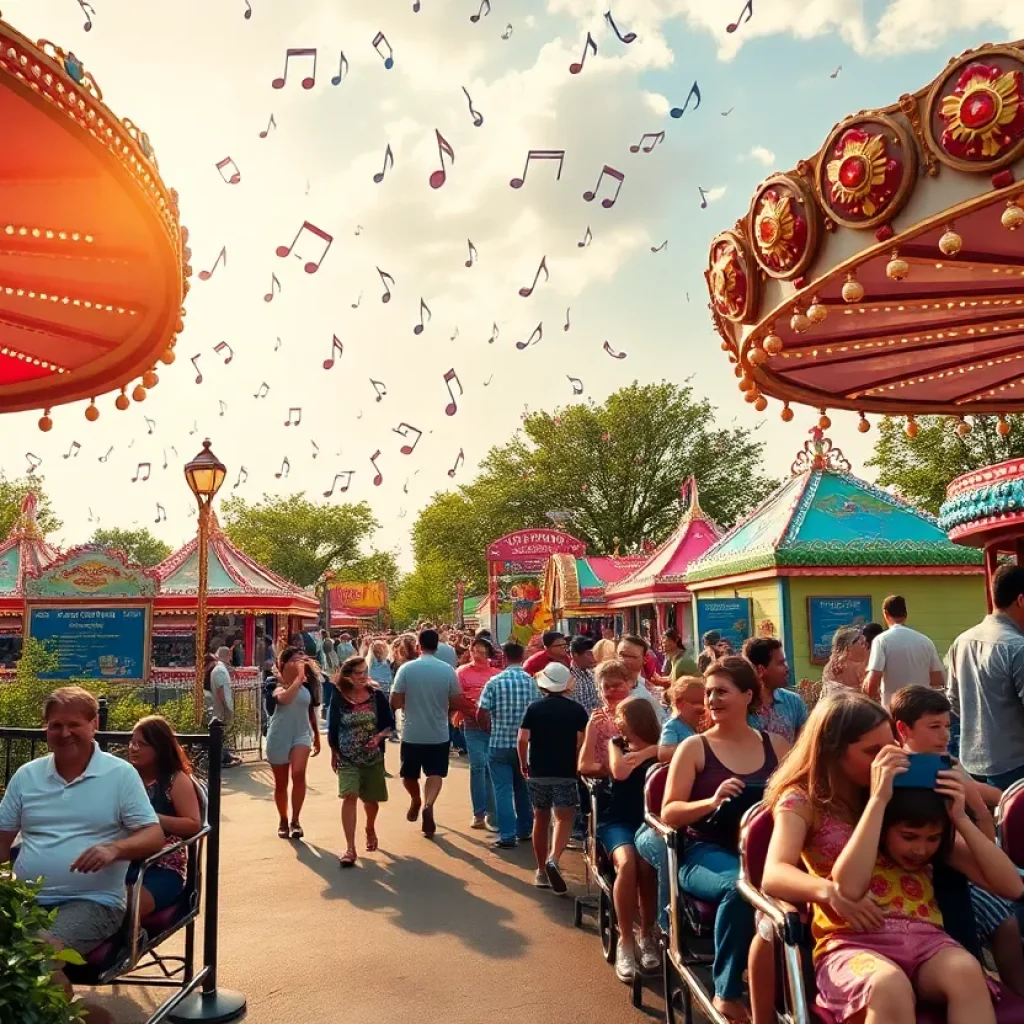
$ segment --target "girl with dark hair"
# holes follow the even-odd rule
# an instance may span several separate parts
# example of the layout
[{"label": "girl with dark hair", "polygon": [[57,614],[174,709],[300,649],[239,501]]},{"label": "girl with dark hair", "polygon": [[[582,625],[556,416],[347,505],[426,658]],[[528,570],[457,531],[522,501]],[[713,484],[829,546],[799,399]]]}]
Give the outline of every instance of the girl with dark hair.
[{"label": "girl with dark hair", "polygon": [[357,857],[355,840],[358,800],[363,803],[366,819],[366,850],[371,853],[379,848],[375,825],[380,803],[388,801],[388,793],[384,765],[384,741],[394,728],[395,720],[387,698],[370,677],[366,660],[357,656],[346,658],[335,677],[336,695],[328,714],[328,740],[332,753],[332,768],[337,774],[339,796],[342,800],[341,818],[347,849],[340,859],[340,867],[354,867]]},{"label": "girl with dark hair", "polygon": [[[166,836],[165,846],[196,835],[203,826],[198,797],[192,781],[191,764],[167,720],[157,714],[140,719],[133,731],[128,750],[128,758],[139,774]],[[140,914],[142,918],[174,904],[184,890],[187,862],[186,852],[180,849],[167,854],[146,871],[140,895]],[[132,865],[127,875],[127,885],[133,885],[138,875],[138,865]]]}]

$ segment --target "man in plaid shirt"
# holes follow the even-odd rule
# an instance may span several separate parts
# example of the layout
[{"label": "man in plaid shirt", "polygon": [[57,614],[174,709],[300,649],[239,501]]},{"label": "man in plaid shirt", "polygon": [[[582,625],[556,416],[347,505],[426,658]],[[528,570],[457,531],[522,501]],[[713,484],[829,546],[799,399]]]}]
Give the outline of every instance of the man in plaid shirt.
[{"label": "man in plaid shirt", "polygon": [[530,843],[533,823],[533,810],[527,786],[521,773],[517,747],[518,732],[527,707],[541,696],[535,681],[522,667],[524,648],[518,643],[510,642],[501,647],[507,667],[486,683],[479,699],[479,723],[490,731],[489,766],[494,787],[499,837],[492,846],[495,850],[515,848],[517,840]]}]

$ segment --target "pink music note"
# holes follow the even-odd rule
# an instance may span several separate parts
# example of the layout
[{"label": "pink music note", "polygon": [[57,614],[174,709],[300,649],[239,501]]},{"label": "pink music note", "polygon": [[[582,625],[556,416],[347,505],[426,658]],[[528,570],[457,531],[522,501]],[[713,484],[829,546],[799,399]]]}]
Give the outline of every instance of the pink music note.
[{"label": "pink music note", "polygon": [[[240,171],[232,158],[228,157],[217,163],[216,166],[220,173],[223,180],[229,184],[238,184],[241,179]],[[234,169],[229,178],[224,175],[224,168],[231,164]]]},{"label": "pink music note", "polygon": [[214,350],[216,354],[219,354],[226,349],[229,354],[224,360],[224,364],[226,365],[230,364],[233,359],[233,350],[229,344],[225,342],[222,342],[215,346]]},{"label": "pink music note", "polygon": [[[140,462],[137,466],[136,475],[132,478],[131,482],[138,482],[140,479],[144,482],[150,478],[151,466],[150,462]],[[144,475],[140,475],[144,469]]]},{"label": "pink music note", "polygon": [[282,77],[274,79],[272,83],[273,88],[280,89],[286,85],[291,57],[313,57],[313,70],[312,75],[303,79],[301,84],[303,89],[310,90],[315,84],[317,53],[317,48],[288,48],[286,52],[285,69]]},{"label": "pink music note", "polygon": [[534,344],[539,343],[543,335],[541,321],[525,342],[519,341],[516,342],[517,349],[524,350]]},{"label": "pink music note", "polygon": [[581,395],[584,391],[584,386],[582,381],[578,378],[567,375],[567,378],[571,383],[574,395]]},{"label": "pink music note", "polygon": [[568,331],[570,328],[570,318],[569,316],[570,312],[570,308],[567,308],[566,315],[566,320],[565,324],[563,328],[564,331]]},{"label": "pink music note", "polygon": [[510,180],[510,186],[516,189],[520,188],[524,183],[527,175],[531,160],[558,160],[558,169],[556,175],[556,180],[560,180],[560,176],[564,161],[566,150],[529,150],[522,176]]},{"label": "pink music note", "polygon": [[331,84],[335,86],[339,85],[344,79],[349,69],[348,62],[343,51],[340,52],[339,69],[338,74],[332,77]]},{"label": "pink music note", "polygon": [[303,231],[308,231],[326,244],[325,248],[318,261],[305,263],[304,269],[307,274],[315,273],[319,269],[333,242],[333,236],[312,224],[308,221],[304,221],[290,246],[279,246],[276,250],[278,257],[286,257],[291,253]]},{"label": "pink music note", "polygon": [[226,246],[223,246],[213,266],[209,271],[205,270],[201,270],[198,274],[199,280],[206,281],[210,279],[218,266],[222,261],[226,267]]},{"label": "pink music note", "polygon": [[451,400],[446,407],[445,412],[447,416],[453,416],[457,411],[457,404],[452,389],[452,384],[453,380],[459,387],[460,391],[460,398],[464,393],[463,388],[454,367],[444,374],[444,379]]},{"label": "pink music note", "polygon": [[528,287],[520,287],[519,292],[520,296],[526,298],[531,296],[539,278],[541,271],[545,273],[545,281],[549,281],[549,274],[546,262],[546,254],[542,259],[539,265],[532,284]]},{"label": "pink music note", "polygon": [[331,354],[329,358],[323,361],[323,369],[329,370],[335,365],[335,353],[339,359],[343,354],[343,343],[338,339],[336,335],[332,335],[332,341]]},{"label": "pink music note", "polygon": [[[629,148],[631,153],[638,153],[642,147],[644,153],[650,153],[657,144],[665,140],[665,132],[661,131],[656,133],[644,133],[637,144],[631,145]],[[654,140],[648,145],[644,146],[643,142],[648,139]]]},{"label": "pink music note", "polygon": [[[371,43],[374,48],[383,59],[385,69],[390,70],[394,65],[393,50],[387,39],[382,32],[378,32]],[[388,49],[388,56],[384,57],[379,48],[379,44],[383,42]]]},{"label": "pink music note", "polygon": [[588,48],[592,51],[595,56],[598,54],[598,48],[590,33],[588,32],[580,62],[575,62],[570,65],[569,70],[571,74],[579,74],[582,70],[586,59]]},{"label": "pink music note", "polygon": [[450,478],[454,478],[458,469],[464,462],[464,452],[461,447],[453,467],[448,470],[448,474]]},{"label": "pink music note", "polygon": [[589,246],[593,238],[590,227],[588,226],[583,237],[583,239],[577,242],[577,247],[584,247]]},{"label": "pink music note", "polygon": [[258,391],[258,392],[254,394],[253,398],[261,398],[266,397],[269,391],[269,386],[266,382],[262,382]]},{"label": "pink music note", "polygon": [[281,285],[275,274],[272,274],[272,282],[271,289],[264,297],[265,302],[270,302],[273,300],[275,291],[280,294],[281,290]]},{"label": "pink music note", "polygon": [[195,380],[195,384],[201,384],[203,380],[203,375],[198,365],[198,361],[201,357],[201,352],[192,357],[191,361],[197,372],[197,376]]},{"label": "pink music note", "polygon": [[444,154],[447,154],[452,164],[454,164],[455,154],[450,144],[444,139],[439,130],[435,129],[439,155],[441,165],[440,169],[431,173],[429,180],[430,186],[435,189],[439,188],[444,185],[446,178],[446,172],[444,166]]},{"label": "pink music note", "polygon": [[735,23],[730,23],[725,30],[730,34],[736,32],[739,27],[746,21],[750,21],[753,16],[753,0],[748,0],[740,13],[739,17]]},{"label": "pink music note", "polygon": [[421,297],[420,304],[420,323],[414,326],[413,330],[414,334],[418,335],[422,334],[424,327],[424,313],[426,313],[428,320],[432,318],[432,312]]},{"label": "pink music note", "polygon": [[627,357],[627,353],[623,352],[616,352],[610,345],[610,343],[606,340],[603,346],[603,350],[615,359],[621,360]]},{"label": "pink music note", "polygon": [[385,291],[381,298],[382,303],[386,303],[390,301],[391,295],[390,289],[385,282],[385,278],[393,285],[395,282],[394,278],[389,274],[376,267],[377,271],[385,287]]},{"label": "pink music note", "polygon": [[474,263],[478,261],[478,253],[471,240],[467,239],[469,255],[469,259],[465,262],[465,266],[468,268],[472,267]]},{"label": "pink music note", "polygon": [[610,198],[602,199],[601,204],[603,208],[608,209],[614,206],[624,181],[624,174],[605,164],[593,191],[587,191],[583,193],[584,200],[589,202],[593,200],[600,188],[603,179],[606,174],[611,178],[618,182],[614,195]]},{"label": "pink music note", "polygon": [[[332,496],[337,488],[342,494],[348,491],[354,472],[352,469],[335,475],[330,491],[324,492],[324,497],[328,498]],[[345,483],[339,488],[338,487],[338,481],[344,479]],[[378,451],[377,455],[381,454]]]},{"label": "pink music note", "polygon": [[637,38],[636,33],[629,31],[624,37],[620,32],[613,18],[611,11],[609,9],[604,16],[621,42],[627,45],[631,44]]},{"label": "pink music note", "polygon": [[413,453],[422,435],[422,431],[402,421],[398,428],[392,428],[394,432],[408,439],[414,433],[416,438],[411,445],[403,445],[400,450],[402,454],[409,455]]},{"label": "pink music note", "polygon": [[302,417],[302,411],[301,407],[290,407],[288,413],[288,418],[284,424],[285,426],[300,425]]},{"label": "pink music note", "polygon": [[381,456],[381,452],[379,449],[369,458],[376,471],[376,475],[373,480],[374,486],[380,486],[383,482],[383,476],[380,469],[377,465],[376,460]]},{"label": "pink music note", "polygon": [[272,127],[276,129],[277,125],[274,115],[271,113],[267,128],[259,133],[261,139],[267,138]]}]

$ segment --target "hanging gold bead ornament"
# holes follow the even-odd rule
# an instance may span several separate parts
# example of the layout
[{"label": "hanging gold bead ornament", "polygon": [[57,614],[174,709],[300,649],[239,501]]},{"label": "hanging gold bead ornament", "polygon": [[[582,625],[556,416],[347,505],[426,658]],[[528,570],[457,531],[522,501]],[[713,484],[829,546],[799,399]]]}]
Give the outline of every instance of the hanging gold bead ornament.
[{"label": "hanging gold bead ornament", "polygon": [[961,416],[956,418],[956,423],[955,430],[960,437],[965,437],[969,435],[972,429],[970,424]]},{"label": "hanging gold bead ornament", "polygon": [[950,223],[944,233],[939,239],[938,246],[942,254],[948,257],[954,257],[962,250],[963,244],[963,238],[954,230],[954,226]]},{"label": "hanging gold bead ornament", "polygon": [[139,403],[144,402],[147,396],[146,388],[140,383],[133,388],[132,397],[133,401]]},{"label": "hanging gold bead ornament", "polygon": [[38,420],[38,427],[41,432],[49,432],[53,426],[53,421],[50,415],[51,410],[48,408],[44,411],[44,415]]},{"label": "hanging gold bead ornament", "polygon": [[118,410],[123,411],[127,410],[131,404],[126,393],[126,389],[122,387],[121,392],[117,397],[115,401],[115,405]]},{"label": "hanging gold bead ornament", "polygon": [[832,422],[825,409],[821,408],[819,411],[820,414],[818,424],[819,428],[823,430],[827,430],[831,427]]},{"label": "hanging gold bead ornament", "polygon": [[794,416],[793,410],[789,407],[789,403],[785,402],[781,411],[780,416],[783,422],[789,422],[793,420]]},{"label": "hanging gold bead ornament", "polygon": [[1024,225],[1024,212],[1018,204],[1016,200],[1009,200],[1001,216],[1001,222],[1003,227],[1012,232]]},{"label": "hanging gold bead ornament", "polygon": [[900,257],[897,249],[893,249],[891,258],[886,267],[886,274],[889,279],[895,281],[902,281],[907,277],[910,271],[910,267],[909,263]]},{"label": "hanging gold bead ornament", "polygon": [[811,323],[816,325],[820,324],[826,320],[828,316],[828,307],[820,303],[817,296],[814,296],[810,305],[807,311],[807,317]]},{"label": "hanging gold bead ornament", "polygon": [[918,435],[919,430],[919,426],[914,415],[908,415],[905,428],[905,432],[908,438],[913,439]]},{"label": "hanging gold bead ornament", "polygon": [[763,345],[764,350],[770,356],[776,356],[782,352],[783,348],[783,342],[780,336],[774,333],[774,327],[772,333],[767,336],[764,340]]},{"label": "hanging gold bead ornament", "polygon": [[759,395],[757,399],[754,403],[755,410],[759,412],[763,412],[766,410],[768,403],[767,399],[763,395]]},{"label": "hanging gold bead ornament", "polygon": [[95,398],[90,399],[90,405],[85,409],[84,414],[87,421],[94,422],[99,418],[100,413],[95,404]]},{"label": "hanging gold bead ornament", "polygon": [[870,424],[863,412],[859,412],[860,419],[857,426],[858,432],[865,433],[870,430]]},{"label": "hanging gold bead ornament", "polygon": [[854,272],[847,273],[846,281],[843,285],[841,294],[845,302],[849,304],[859,302],[863,299],[865,292],[863,285],[857,281]]},{"label": "hanging gold bead ornament", "polygon": [[758,389],[755,386],[746,392],[744,397],[746,402],[750,403],[754,403],[761,397]]},{"label": "hanging gold bead ornament", "polygon": [[755,381],[748,375],[744,373],[739,382],[739,389],[744,392],[748,392],[755,387]]},{"label": "hanging gold bead ornament", "polygon": [[1012,426],[1006,419],[1004,415],[999,415],[998,419],[997,428],[999,435],[1005,437],[1009,435],[1012,430]]},{"label": "hanging gold bead ornament", "polygon": [[765,364],[769,360],[769,355],[763,347],[755,346],[747,353],[748,362],[753,366],[760,366]]},{"label": "hanging gold bead ornament", "polygon": [[792,331],[797,334],[805,333],[811,326],[811,321],[806,314],[805,314],[796,307],[790,320],[790,326]]}]

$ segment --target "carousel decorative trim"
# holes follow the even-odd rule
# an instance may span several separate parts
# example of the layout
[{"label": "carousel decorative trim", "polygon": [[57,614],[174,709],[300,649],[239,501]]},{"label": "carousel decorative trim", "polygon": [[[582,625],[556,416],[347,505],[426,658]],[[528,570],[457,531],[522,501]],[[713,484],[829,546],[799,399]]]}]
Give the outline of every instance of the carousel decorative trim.
[{"label": "carousel decorative trim", "polygon": [[706,276],[716,312],[727,320],[739,323],[749,321],[756,307],[757,290],[757,277],[749,247],[737,232],[730,230],[721,233],[711,242],[709,266]]},{"label": "carousel decorative trim", "polygon": [[763,271],[772,277],[789,280],[801,274],[816,255],[818,244],[818,210],[811,192],[801,178],[786,174],[774,174],[760,186],[752,201],[746,223],[747,236],[752,240],[753,256]]},{"label": "carousel decorative trim", "polygon": [[790,468],[791,475],[795,476],[812,471],[823,471],[847,473],[851,470],[851,464],[840,449],[834,446],[831,439],[827,438],[819,426],[810,430],[811,438],[805,442],[803,448],[797,455]]},{"label": "carousel decorative trim", "polygon": [[86,544],[69,549],[44,568],[30,573],[25,582],[25,596],[32,599],[109,597],[154,598],[159,590],[159,579],[155,570],[130,561],[124,552],[92,544]]}]

